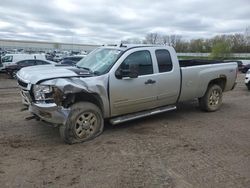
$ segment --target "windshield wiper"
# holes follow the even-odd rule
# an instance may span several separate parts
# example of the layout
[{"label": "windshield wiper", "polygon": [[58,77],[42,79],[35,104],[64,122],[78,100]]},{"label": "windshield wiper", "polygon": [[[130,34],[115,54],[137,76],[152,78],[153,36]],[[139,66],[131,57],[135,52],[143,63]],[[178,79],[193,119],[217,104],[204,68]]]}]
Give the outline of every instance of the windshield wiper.
[{"label": "windshield wiper", "polygon": [[95,74],[90,68],[78,66],[76,65],[77,68],[86,70],[91,74]]},{"label": "windshield wiper", "polygon": [[76,65],[77,68],[86,70],[90,72],[92,72],[90,68],[85,67],[81,67]]}]

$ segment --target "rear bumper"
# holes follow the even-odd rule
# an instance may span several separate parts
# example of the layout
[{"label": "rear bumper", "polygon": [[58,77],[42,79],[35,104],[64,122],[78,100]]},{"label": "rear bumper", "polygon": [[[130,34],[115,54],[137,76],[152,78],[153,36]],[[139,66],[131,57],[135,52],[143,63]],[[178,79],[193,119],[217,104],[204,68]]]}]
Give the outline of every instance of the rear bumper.
[{"label": "rear bumper", "polygon": [[66,109],[62,107],[58,106],[54,103],[42,104],[33,103],[29,105],[29,111],[33,114],[39,117],[40,119],[49,123],[56,124],[65,124],[67,120],[70,110],[71,109]]}]

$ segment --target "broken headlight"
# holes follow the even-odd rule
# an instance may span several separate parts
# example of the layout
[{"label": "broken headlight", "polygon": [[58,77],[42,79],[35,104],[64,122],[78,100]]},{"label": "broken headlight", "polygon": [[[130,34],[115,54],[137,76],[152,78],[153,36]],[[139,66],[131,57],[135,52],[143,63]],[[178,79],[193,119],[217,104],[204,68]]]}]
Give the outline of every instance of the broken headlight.
[{"label": "broken headlight", "polygon": [[43,101],[51,99],[50,95],[48,95],[52,93],[52,88],[51,86],[41,85],[34,85],[33,88],[33,94],[36,101]]}]

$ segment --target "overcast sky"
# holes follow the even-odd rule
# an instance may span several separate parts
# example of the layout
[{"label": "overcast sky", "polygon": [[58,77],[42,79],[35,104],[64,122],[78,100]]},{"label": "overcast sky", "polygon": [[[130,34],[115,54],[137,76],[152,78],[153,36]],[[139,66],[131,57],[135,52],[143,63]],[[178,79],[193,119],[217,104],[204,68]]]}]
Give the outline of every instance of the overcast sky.
[{"label": "overcast sky", "polygon": [[170,34],[180,34],[186,39],[196,38],[201,37],[208,38],[218,34],[244,33],[247,26],[250,26],[250,0],[157,0],[119,0],[29,0],[1,0],[0,5],[0,39],[7,39],[35,40],[48,41],[53,41],[73,43],[101,44],[106,43],[117,43],[127,38],[143,38],[147,33],[156,32]]}]

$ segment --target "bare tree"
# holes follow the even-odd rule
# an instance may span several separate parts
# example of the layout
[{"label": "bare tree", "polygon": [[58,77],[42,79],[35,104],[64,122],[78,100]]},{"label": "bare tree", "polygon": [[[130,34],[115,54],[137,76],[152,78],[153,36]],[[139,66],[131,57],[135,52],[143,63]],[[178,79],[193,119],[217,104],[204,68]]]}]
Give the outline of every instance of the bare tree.
[{"label": "bare tree", "polygon": [[148,44],[157,44],[159,41],[159,34],[157,33],[148,33],[145,38],[145,42]]},{"label": "bare tree", "polygon": [[183,40],[181,35],[172,34],[172,35],[163,34],[155,33],[149,33],[145,36],[145,40],[136,41],[135,39],[131,41],[132,40],[127,40],[127,42],[143,44],[157,44],[173,46],[177,52],[194,52],[207,53],[212,52],[212,50],[216,49],[222,46],[226,46],[227,47],[227,51],[230,51],[234,53],[250,53],[250,27],[246,28],[245,34],[235,33],[237,34],[229,35],[218,35],[212,38],[206,39],[201,38],[195,39],[188,41]]},{"label": "bare tree", "polygon": [[246,41],[248,46],[250,46],[250,26],[248,26],[245,31],[245,35]]},{"label": "bare tree", "polygon": [[170,45],[170,36],[168,35],[163,35],[159,38],[161,38],[161,44],[166,45]]},{"label": "bare tree", "polygon": [[235,52],[244,52],[246,51],[247,41],[247,40],[244,35],[240,34],[233,34],[235,35],[231,36],[231,41],[230,39],[232,51]]},{"label": "bare tree", "polygon": [[181,42],[181,40],[182,36],[178,35],[170,35],[170,44],[171,46],[176,47],[177,44]]},{"label": "bare tree", "polygon": [[205,44],[205,41],[202,39],[194,39],[189,42],[190,52],[204,52],[205,48],[206,48],[204,44]]},{"label": "bare tree", "polygon": [[129,44],[142,44],[143,42],[144,41],[138,38],[129,38],[125,40],[120,41],[122,42],[120,43]]}]

